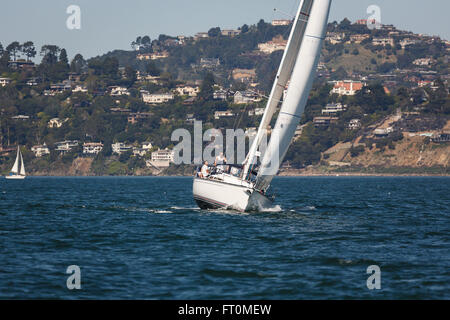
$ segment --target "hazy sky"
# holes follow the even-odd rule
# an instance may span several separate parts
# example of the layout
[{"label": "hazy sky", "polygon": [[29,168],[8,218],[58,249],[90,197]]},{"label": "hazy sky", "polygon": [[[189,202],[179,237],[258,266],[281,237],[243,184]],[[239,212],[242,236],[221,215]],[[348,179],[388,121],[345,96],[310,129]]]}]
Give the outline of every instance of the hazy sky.
[{"label": "hazy sky", "polygon": [[[192,35],[200,31],[208,31],[211,27],[236,28],[246,23],[253,24],[262,18],[267,21],[286,18],[282,13],[272,11],[276,8],[293,16],[300,1],[296,0],[138,0],[44,0],[34,1],[17,0],[13,1],[2,1],[0,12],[0,42],[5,47],[14,40],[22,42],[32,39],[39,48],[44,44],[54,44],[67,49],[70,58],[80,52],[87,58],[108,52],[114,49],[130,49],[130,43],[138,35],[148,35],[153,39],[161,33],[172,35]],[[447,15],[450,10],[450,0],[334,0],[331,11],[330,21],[339,21],[346,17],[353,21],[357,19],[367,17],[366,10],[369,5],[378,5],[381,9],[382,24],[393,24],[402,29],[433,35],[437,35],[450,40],[450,20]],[[81,30],[69,30],[66,26],[66,21],[69,16],[66,12],[67,7],[74,4],[81,8]]]}]

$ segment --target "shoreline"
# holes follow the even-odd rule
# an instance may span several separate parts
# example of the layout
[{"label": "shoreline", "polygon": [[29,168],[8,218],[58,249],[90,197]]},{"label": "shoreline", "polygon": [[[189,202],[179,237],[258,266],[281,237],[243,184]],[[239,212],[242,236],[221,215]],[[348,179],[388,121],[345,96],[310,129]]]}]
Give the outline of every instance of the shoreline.
[{"label": "shoreline", "polygon": [[[372,173],[310,173],[304,174],[280,174],[275,177],[450,177],[450,174],[394,174]],[[27,175],[28,178],[50,177],[57,178],[107,178],[136,178],[169,177],[194,177],[191,175]],[[2,175],[0,178],[4,178],[6,176]]]}]

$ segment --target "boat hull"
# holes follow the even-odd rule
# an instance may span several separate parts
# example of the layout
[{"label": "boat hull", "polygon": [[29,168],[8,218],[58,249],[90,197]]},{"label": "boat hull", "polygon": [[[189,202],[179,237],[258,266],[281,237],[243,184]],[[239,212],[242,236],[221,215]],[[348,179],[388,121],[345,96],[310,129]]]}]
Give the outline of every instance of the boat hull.
[{"label": "boat hull", "polygon": [[269,208],[273,206],[272,201],[260,193],[249,187],[208,179],[194,178],[193,191],[194,200],[201,209],[225,209],[236,210],[241,212],[256,211],[260,210],[264,208]]},{"label": "boat hull", "polygon": [[18,175],[11,175],[9,176],[5,176],[6,179],[11,180],[21,180],[25,179],[26,176]]}]

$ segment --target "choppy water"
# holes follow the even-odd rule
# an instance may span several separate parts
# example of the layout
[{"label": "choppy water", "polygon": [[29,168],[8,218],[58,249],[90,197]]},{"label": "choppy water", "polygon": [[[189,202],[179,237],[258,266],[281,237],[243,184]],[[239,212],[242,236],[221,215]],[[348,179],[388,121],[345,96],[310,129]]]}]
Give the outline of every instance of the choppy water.
[{"label": "choppy water", "polygon": [[[109,299],[113,298],[174,299],[374,299],[410,298],[425,299],[450,299],[450,178],[277,178],[272,185],[281,211],[252,214],[198,210],[191,196],[192,179],[188,178],[28,178],[24,181],[8,181],[0,178],[0,298],[20,298]],[[78,265],[81,269],[81,290],[67,290],[65,269],[70,265]],[[381,291],[367,290],[367,268],[370,264],[381,267]]]}]

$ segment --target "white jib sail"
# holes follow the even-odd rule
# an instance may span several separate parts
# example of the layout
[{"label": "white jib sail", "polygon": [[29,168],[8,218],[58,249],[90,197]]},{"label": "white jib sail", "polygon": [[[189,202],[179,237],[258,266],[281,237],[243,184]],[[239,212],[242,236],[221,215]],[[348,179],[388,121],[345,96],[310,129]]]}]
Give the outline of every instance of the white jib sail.
[{"label": "white jib sail", "polygon": [[244,179],[245,179],[250,168],[255,162],[255,157],[263,138],[265,137],[267,128],[270,123],[282,96],[286,85],[291,75],[304,35],[313,0],[301,0],[287,44],[286,50],[284,52],[278,72],[263,116],[256,136],[253,142],[246,159],[244,167]]},{"label": "white jib sail", "polygon": [[19,149],[20,157],[20,175],[21,175],[25,176],[26,174],[24,163],[23,159],[22,154]]},{"label": "white jib sail", "polygon": [[307,102],[312,85],[314,79],[324,37],[326,32],[331,0],[314,0],[309,19],[301,46],[293,72],[285,100],[283,103],[267,149],[261,164],[257,179],[256,188],[260,190],[266,190],[269,186],[273,178],[277,173],[291,143]]},{"label": "white jib sail", "polygon": [[17,174],[19,173],[19,158],[20,148],[18,147],[16,158],[15,162],[11,170],[12,173]]}]

